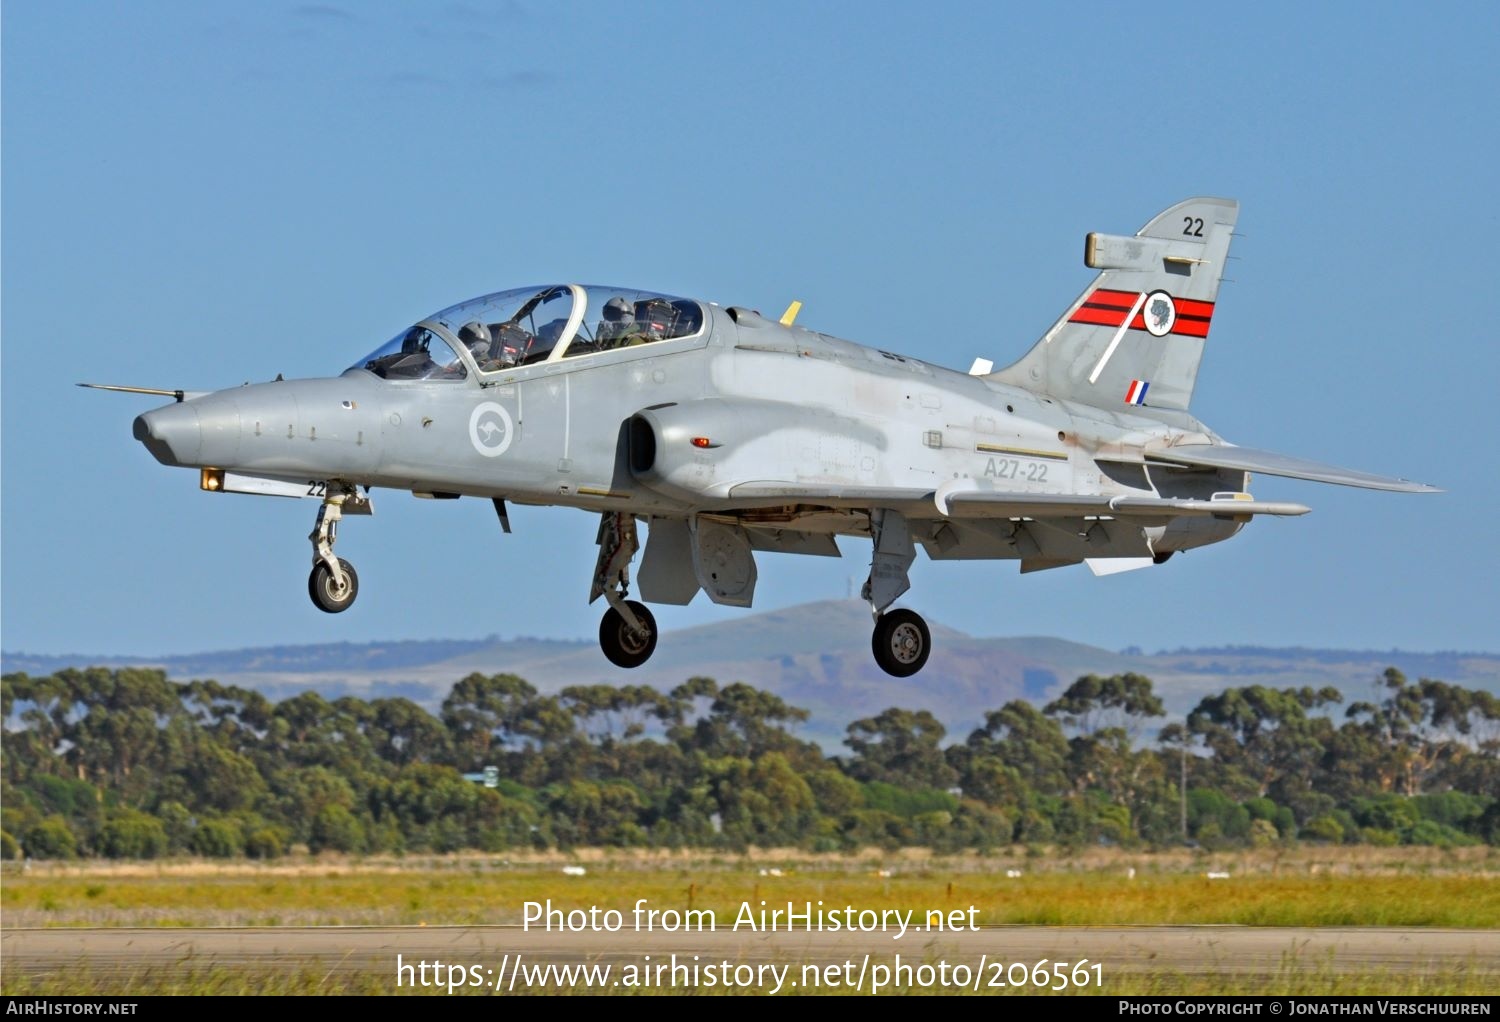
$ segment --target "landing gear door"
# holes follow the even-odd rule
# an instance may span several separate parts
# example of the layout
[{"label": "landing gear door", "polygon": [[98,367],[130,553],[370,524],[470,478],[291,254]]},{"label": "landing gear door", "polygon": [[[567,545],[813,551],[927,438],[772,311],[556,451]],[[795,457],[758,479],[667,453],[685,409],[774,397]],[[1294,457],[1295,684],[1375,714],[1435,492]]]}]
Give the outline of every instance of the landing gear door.
[{"label": "landing gear door", "polygon": [[757,576],[752,547],[745,530],[740,526],[694,517],[691,523],[693,546],[693,564],[698,583],[715,603],[731,606],[751,607]]},{"label": "landing gear door", "polygon": [[701,589],[695,569],[694,537],[686,519],[653,518],[649,520],[647,545],[637,579],[642,598],[648,602],[683,606],[689,604]]}]

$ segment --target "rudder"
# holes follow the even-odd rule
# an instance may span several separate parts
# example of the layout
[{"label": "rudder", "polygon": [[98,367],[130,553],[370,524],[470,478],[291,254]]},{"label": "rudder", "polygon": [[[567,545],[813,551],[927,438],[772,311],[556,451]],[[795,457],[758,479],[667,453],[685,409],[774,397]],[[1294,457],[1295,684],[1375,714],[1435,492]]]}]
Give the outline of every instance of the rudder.
[{"label": "rudder", "polygon": [[1180,202],[1155,217],[1133,237],[1089,233],[1085,246],[1085,264],[1102,272],[1023,358],[988,378],[1055,397],[1107,408],[1129,405],[1185,410],[1189,405],[1237,217],[1238,203],[1230,199],[1199,197]]}]

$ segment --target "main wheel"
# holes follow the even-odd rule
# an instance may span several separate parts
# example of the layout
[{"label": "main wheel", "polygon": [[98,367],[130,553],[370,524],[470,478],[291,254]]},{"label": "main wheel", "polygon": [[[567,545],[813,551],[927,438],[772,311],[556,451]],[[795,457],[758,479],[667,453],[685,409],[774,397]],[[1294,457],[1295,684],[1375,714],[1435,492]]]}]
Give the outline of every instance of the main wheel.
[{"label": "main wheel", "polygon": [[627,601],[626,605],[635,615],[644,629],[644,633],[637,633],[630,628],[623,616],[612,607],[607,610],[600,623],[599,638],[601,649],[608,660],[617,666],[624,668],[635,668],[645,663],[651,656],[656,646],[658,634],[654,617],[646,606],[636,601]]},{"label": "main wheel", "polygon": [[878,665],[889,674],[898,677],[907,677],[920,671],[927,661],[931,648],[930,632],[924,620],[915,612],[905,609],[898,609],[882,615],[877,619],[872,638],[872,649]]},{"label": "main wheel", "polygon": [[328,613],[339,613],[351,606],[358,593],[358,577],[351,563],[341,558],[339,564],[346,577],[346,584],[342,589],[336,584],[333,574],[323,562],[317,563],[311,571],[308,582],[309,594],[315,606]]}]

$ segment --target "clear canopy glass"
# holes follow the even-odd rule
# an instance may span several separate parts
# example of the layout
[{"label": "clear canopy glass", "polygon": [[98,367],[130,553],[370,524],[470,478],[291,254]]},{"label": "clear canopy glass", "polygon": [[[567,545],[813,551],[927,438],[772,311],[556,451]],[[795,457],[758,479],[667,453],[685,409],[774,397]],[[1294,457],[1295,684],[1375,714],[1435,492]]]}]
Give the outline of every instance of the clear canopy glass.
[{"label": "clear canopy glass", "polygon": [[686,338],[702,333],[705,313],[697,301],[634,289],[569,284],[512,289],[475,298],[433,314],[351,367],[366,369],[389,380],[463,379],[467,372],[453,347],[461,348],[483,375],[549,360],[591,354],[658,341]]},{"label": "clear canopy glass", "polygon": [[699,334],[704,326],[703,309],[698,302],[652,292],[590,285],[586,290],[588,304],[579,329],[562,356],[571,357],[658,341],[686,338]]},{"label": "clear canopy glass", "polygon": [[402,332],[351,368],[363,368],[387,380],[461,380],[467,377],[467,369],[455,350],[436,332],[426,326],[416,325]]}]

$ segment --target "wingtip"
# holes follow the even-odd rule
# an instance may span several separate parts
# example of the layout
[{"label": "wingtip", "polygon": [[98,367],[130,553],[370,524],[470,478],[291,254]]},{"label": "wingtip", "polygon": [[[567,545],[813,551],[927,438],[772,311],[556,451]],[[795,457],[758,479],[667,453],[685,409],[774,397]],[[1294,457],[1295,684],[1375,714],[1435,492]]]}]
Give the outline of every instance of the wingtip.
[{"label": "wingtip", "polygon": [[1398,485],[1391,488],[1401,492],[1422,493],[1442,493],[1447,491],[1443,488],[1434,485],[1398,477],[1394,480]]}]

